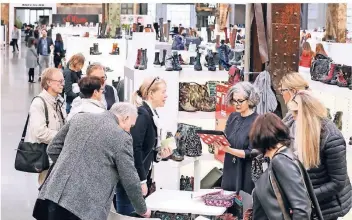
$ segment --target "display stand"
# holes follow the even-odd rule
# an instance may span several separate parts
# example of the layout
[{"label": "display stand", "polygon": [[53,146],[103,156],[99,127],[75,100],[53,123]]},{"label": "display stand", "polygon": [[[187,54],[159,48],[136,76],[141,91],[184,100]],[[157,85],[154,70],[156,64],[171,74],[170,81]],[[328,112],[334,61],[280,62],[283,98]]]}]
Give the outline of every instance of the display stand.
[{"label": "display stand", "polygon": [[299,71],[305,78],[308,82],[310,88],[317,97],[323,102],[326,107],[330,109],[332,117],[337,111],[343,111],[342,126],[342,132],[348,144],[348,140],[352,133],[352,91],[347,88],[344,88],[333,85],[324,84],[324,83],[311,80],[310,77],[309,68],[299,67]]}]

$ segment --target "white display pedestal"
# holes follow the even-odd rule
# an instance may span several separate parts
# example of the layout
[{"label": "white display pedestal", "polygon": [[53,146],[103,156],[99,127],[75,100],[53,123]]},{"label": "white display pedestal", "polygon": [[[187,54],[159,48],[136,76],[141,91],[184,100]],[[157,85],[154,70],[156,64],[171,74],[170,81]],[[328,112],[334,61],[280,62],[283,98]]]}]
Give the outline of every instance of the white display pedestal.
[{"label": "white display pedestal", "polygon": [[1,49],[5,49],[6,43],[6,37],[7,39],[6,32],[7,34],[6,30],[7,26],[5,25],[1,25],[0,31],[0,35]]},{"label": "white display pedestal", "polygon": [[126,65],[133,68],[134,65],[136,61],[138,50],[139,49],[147,49],[148,67],[152,67],[153,65],[155,53],[156,44],[155,37],[155,33],[151,32],[149,33],[141,32],[143,33],[138,32],[134,32],[132,40],[128,40],[128,46],[127,53],[128,55]]}]

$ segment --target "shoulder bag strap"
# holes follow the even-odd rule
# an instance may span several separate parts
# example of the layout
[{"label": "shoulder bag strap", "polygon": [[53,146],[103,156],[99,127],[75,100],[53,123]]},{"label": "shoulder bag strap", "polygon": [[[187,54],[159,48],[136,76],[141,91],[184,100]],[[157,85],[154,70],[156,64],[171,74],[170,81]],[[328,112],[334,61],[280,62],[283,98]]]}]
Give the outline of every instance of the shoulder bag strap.
[{"label": "shoulder bag strap", "polygon": [[280,208],[283,214],[284,220],[291,220],[291,218],[285,207],[284,202],[281,191],[278,184],[277,180],[274,173],[273,174],[272,165],[269,165],[269,179],[273,188],[274,192],[278,202]]},{"label": "shoulder bag strap", "polygon": [[[49,122],[48,117],[48,111],[47,106],[45,101],[42,97],[38,96],[37,96],[33,98],[31,104],[35,98],[39,98],[43,101],[44,105],[45,116],[46,120],[46,126],[48,127]],[[26,135],[27,129],[29,118],[29,113],[28,113],[26,121],[22,134],[21,140],[24,140]]]}]

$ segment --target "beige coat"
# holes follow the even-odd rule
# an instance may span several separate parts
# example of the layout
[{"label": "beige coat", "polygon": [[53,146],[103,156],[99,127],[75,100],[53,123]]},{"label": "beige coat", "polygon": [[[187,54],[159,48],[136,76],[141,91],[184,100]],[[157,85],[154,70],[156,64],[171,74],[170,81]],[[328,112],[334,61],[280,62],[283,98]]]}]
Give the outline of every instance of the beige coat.
[{"label": "beige coat", "polygon": [[[35,98],[31,104],[29,111],[29,119],[26,136],[25,138],[25,142],[36,143],[42,143],[49,144],[64,124],[66,116],[65,106],[61,104],[65,103],[61,97],[54,97],[44,90],[37,96],[41,96],[45,101],[47,105],[48,110],[48,114],[49,124],[47,128],[46,123],[43,101],[39,98]],[[46,171],[43,171],[39,176],[39,184],[43,184],[42,183],[46,175]],[[64,118],[63,120],[59,111],[60,107],[61,105],[61,111]]]}]

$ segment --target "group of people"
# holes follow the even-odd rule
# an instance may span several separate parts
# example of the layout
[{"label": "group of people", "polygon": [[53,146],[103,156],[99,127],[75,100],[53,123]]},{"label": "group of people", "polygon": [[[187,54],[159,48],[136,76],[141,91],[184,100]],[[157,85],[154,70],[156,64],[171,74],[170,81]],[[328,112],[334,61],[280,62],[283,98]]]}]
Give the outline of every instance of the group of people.
[{"label": "group of people", "polygon": [[318,43],[316,44],[315,53],[311,48],[310,43],[306,41],[302,45],[302,53],[301,53],[299,65],[303,67],[310,68],[312,64],[312,62],[316,59],[317,55],[321,55],[327,57],[329,57],[328,56],[326,52],[322,43]]},{"label": "group of people", "polygon": [[[347,214],[352,206],[352,197],[351,184],[347,173],[346,154],[346,145],[344,137],[332,121],[328,119],[326,107],[309,91],[309,85],[299,73],[288,73],[282,78],[280,91],[290,112],[282,120],[273,113],[258,115],[254,109],[259,102],[259,94],[252,84],[245,82],[238,83],[229,90],[227,97],[228,104],[236,106],[236,111],[229,116],[226,125],[225,132],[231,146],[224,146],[220,143],[215,144],[216,149],[226,151],[223,170],[222,189],[232,191],[243,191],[253,195],[253,219],[257,220],[266,219],[286,219],[282,217],[287,214],[293,219],[314,219],[310,217],[322,215],[324,220],[334,220]],[[284,204],[284,211],[280,205],[280,200],[277,194],[277,187]]]},{"label": "group of people", "polygon": [[46,29],[41,29],[41,37],[35,38],[37,37],[29,37],[27,41],[26,62],[26,66],[28,69],[28,78],[29,78],[28,82],[34,83],[34,75],[36,67],[39,66],[39,76],[38,81],[41,81],[41,74],[43,70],[49,67],[51,62],[50,59],[51,52],[53,52],[53,61],[55,68],[59,68],[62,60],[65,56],[64,46],[61,34],[57,32],[55,42],[53,42],[52,38],[48,36],[48,33]]}]

